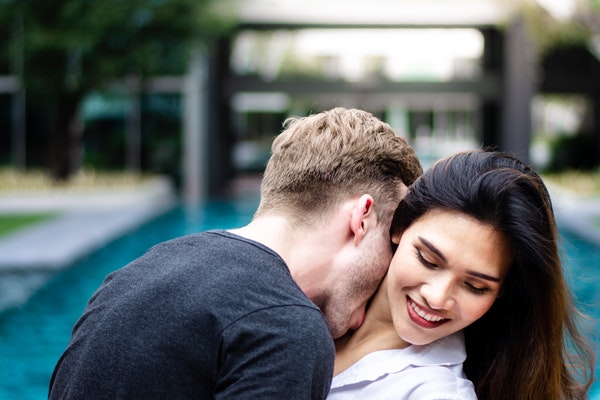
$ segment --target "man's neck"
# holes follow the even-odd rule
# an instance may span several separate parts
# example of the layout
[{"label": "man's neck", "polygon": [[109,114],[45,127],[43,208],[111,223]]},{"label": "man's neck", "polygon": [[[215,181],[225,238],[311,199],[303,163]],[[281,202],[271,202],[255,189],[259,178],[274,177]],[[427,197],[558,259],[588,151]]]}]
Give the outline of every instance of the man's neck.
[{"label": "man's neck", "polygon": [[246,226],[230,231],[241,236],[258,242],[268,247],[280,255],[288,267],[293,278],[307,296],[317,303],[322,294],[322,288],[327,286],[327,275],[340,248],[344,243],[344,232],[334,231],[341,228],[339,223],[323,224],[317,227],[306,228],[291,224],[285,217],[274,215],[263,215],[256,218]]},{"label": "man's neck", "polygon": [[276,252],[288,263],[288,255],[290,243],[294,243],[294,231],[286,219],[278,216],[262,216],[252,220],[248,225],[237,229],[230,230],[230,232],[254,241],[261,243]]}]

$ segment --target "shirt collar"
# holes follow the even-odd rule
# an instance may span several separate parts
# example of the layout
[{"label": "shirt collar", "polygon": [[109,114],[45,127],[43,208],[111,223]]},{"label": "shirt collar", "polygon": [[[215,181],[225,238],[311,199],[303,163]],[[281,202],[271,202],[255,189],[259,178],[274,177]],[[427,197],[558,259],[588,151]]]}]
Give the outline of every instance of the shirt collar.
[{"label": "shirt collar", "polygon": [[466,358],[463,332],[460,331],[451,335],[438,340],[427,345],[421,346],[412,345],[404,349],[384,350],[378,351],[368,354],[344,371],[333,378],[332,387],[336,387],[364,381],[374,381],[385,375],[398,372],[412,366],[443,365],[453,365],[462,364]]}]

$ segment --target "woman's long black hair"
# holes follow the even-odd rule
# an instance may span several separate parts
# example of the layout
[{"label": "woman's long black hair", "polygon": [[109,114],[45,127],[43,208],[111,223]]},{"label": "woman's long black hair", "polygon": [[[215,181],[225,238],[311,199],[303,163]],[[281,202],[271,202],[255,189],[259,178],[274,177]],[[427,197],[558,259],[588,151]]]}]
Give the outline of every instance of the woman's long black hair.
[{"label": "woman's long black hair", "polygon": [[[416,220],[429,211],[439,209],[461,212],[492,226],[504,235],[511,248],[513,261],[502,287],[500,296],[488,312],[465,330],[467,357],[464,367],[465,372],[475,385],[479,399],[576,399],[585,398],[593,376],[594,359],[590,348],[579,331],[576,323],[579,316],[564,278],[558,247],[559,238],[549,193],[541,177],[528,165],[512,155],[500,152],[479,150],[459,153],[439,161],[421,176],[410,188],[409,193],[397,208],[392,225],[392,233],[402,232]],[[583,375],[584,384],[577,380]]]}]

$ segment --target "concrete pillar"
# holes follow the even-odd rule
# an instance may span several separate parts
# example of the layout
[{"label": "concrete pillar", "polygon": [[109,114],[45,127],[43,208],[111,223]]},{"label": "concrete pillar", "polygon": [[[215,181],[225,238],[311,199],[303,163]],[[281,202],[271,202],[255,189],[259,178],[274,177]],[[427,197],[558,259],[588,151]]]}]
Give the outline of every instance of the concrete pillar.
[{"label": "concrete pillar", "polygon": [[183,90],[184,96],[182,174],[182,192],[184,203],[193,206],[207,197],[208,172],[208,155],[207,145],[208,141],[207,90],[207,74],[206,55],[204,49],[197,49],[193,54],[188,73],[186,77]]},{"label": "concrete pillar", "polygon": [[508,24],[505,34],[504,69],[504,92],[502,102],[502,132],[500,140],[500,149],[514,153],[523,160],[528,161],[532,132],[532,127],[530,105],[535,92],[536,84],[536,58],[532,44],[528,37],[524,22],[520,17]]}]

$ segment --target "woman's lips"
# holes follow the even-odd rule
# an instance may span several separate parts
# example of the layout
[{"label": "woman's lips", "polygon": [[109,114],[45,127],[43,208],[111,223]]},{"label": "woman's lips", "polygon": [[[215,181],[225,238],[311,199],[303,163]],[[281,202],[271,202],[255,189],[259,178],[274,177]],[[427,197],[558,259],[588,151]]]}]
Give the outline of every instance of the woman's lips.
[{"label": "woman's lips", "polygon": [[440,316],[432,313],[416,303],[408,296],[406,297],[407,303],[407,308],[410,319],[418,325],[424,328],[430,329],[438,327],[449,321],[449,319]]}]

